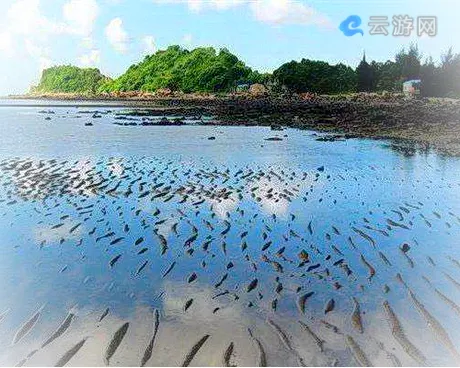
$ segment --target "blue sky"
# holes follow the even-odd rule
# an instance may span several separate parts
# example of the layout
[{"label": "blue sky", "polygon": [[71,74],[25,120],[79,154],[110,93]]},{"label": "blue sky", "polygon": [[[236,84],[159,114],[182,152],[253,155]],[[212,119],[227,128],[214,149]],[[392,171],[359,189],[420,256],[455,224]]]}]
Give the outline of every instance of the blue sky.
[{"label": "blue sky", "polygon": [[[450,46],[460,53],[460,20],[460,3],[455,0],[374,1],[370,0],[300,0],[296,1],[282,0],[0,0],[0,95],[25,92],[31,84],[37,83],[42,69],[53,65],[69,64],[98,67],[105,74],[115,78],[133,63],[141,60],[145,55],[173,44],[179,44],[188,48],[203,46],[226,47],[252,67],[262,71],[271,71],[283,63],[295,59],[307,58],[324,60],[333,63],[343,62],[352,66],[357,66],[365,49],[368,58],[382,61],[393,58],[395,51],[415,41],[424,55],[432,55],[435,59]],[[436,37],[418,37],[414,29],[410,37],[396,37],[391,35],[392,26],[388,27],[390,36],[370,36],[368,24],[369,16],[388,16],[390,23],[394,15],[425,16],[438,16],[438,33]],[[364,36],[345,37],[338,28],[340,22],[352,14],[362,17]]]}]

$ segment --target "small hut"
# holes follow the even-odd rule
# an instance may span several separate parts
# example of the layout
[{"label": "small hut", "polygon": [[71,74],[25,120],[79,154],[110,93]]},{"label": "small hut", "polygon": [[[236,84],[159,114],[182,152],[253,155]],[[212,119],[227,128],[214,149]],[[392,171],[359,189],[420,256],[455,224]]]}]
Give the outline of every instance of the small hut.
[{"label": "small hut", "polygon": [[238,92],[245,92],[249,91],[250,85],[249,83],[238,83],[236,86],[235,91]]},{"label": "small hut", "polygon": [[403,94],[407,97],[415,98],[420,96],[421,92],[421,80],[410,80],[403,83]]}]

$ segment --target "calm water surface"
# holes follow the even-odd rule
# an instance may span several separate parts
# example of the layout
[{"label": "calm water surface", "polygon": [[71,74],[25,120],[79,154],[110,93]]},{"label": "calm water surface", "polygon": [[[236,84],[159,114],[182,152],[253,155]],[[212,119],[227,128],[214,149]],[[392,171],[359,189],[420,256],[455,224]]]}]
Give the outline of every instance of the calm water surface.
[{"label": "calm water surface", "polygon": [[[0,359],[0,365],[155,365],[262,365],[348,365],[371,364],[378,365],[460,365],[460,190],[460,161],[389,142],[353,139],[331,142],[318,141],[315,132],[294,130],[275,131],[260,127],[223,127],[195,124],[213,117],[185,117],[185,126],[145,126],[140,124],[161,119],[135,115],[120,107],[96,108],[89,106],[35,107],[11,106],[3,100],[0,106]],[[282,141],[266,141],[271,137],[281,137]]]}]

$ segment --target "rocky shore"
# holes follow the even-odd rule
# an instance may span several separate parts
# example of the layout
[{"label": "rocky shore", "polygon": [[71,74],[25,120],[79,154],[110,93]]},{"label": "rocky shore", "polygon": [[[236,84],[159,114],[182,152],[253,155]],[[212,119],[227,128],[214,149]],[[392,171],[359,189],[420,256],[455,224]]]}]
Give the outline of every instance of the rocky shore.
[{"label": "rocky shore", "polygon": [[400,95],[385,95],[359,94],[344,96],[332,96],[298,95],[287,97],[263,95],[257,96],[244,94],[219,96],[213,95],[177,95],[159,96],[131,95],[89,97],[71,95],[21,96],[16,98],[24,99],[48,99],[74,101],[89,100],[92,106],[123,106],[134,109],[129,114],[137,116],[213,116],[202,123],[220,125],[255,125],[270,126],[274,129],[281,129],[285,127],[314,130],[336,134],[336,138],[363,137],[379,139],[394,139],[414,144],[421,149],[435,149],[446,155],[460,155],[460,101],[444,99],[427,99],[415,100],[407,99]]}]

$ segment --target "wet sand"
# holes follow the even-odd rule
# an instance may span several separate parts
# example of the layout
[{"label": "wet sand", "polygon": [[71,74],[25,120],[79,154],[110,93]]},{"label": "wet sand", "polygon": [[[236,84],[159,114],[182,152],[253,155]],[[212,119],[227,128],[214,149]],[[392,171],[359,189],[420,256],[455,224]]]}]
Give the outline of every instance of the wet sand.
[{"label": "wet sand", "polygon": [[[176,365],[207,366],[234,365],[328,366],[385,365],[458,365],[460,314],[460,254],[458,247],[460,212],[458,160],[415,149],[407,151],[394,143],[356,139],[328,140],[316,133],[293,130],[275,131],[265,128],[203,126],[188,118],[182,126],[161,126],[162,116],[137,117],[125,110],[92,110],[62,107],[49,114],[41,108],[11,108],[3,118],[4,144],[0,152],[0,270],[3,284],[0,293],[0,365],[38,365],[99,366]],[[165,116],[170,122],[179,117]],[[136,125],[115,124],[129,121]],[[120,116],[136,120],[115,119]]]}]

